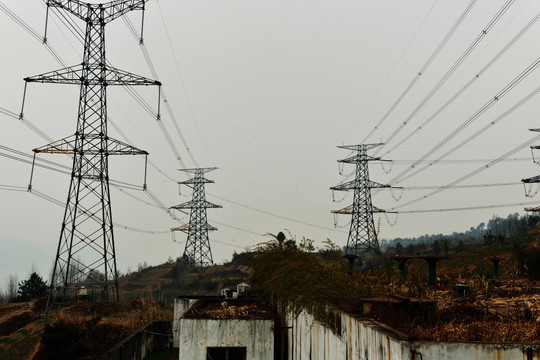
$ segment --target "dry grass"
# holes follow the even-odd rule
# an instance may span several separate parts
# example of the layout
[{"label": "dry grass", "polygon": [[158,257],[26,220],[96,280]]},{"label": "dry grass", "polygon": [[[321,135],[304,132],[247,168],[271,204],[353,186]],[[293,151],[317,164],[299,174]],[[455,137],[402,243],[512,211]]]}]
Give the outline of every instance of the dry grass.
[{"label": "dry grass", "polygon": [[51,322],[77,323],[81,324],[93,320],[105,325],[114,325],[123,327],[132,330],[136,329],[152,321],[165,320],[172,320],[172,310],[168,309],[164,309],[155,301],[148,298],[143,300],[135,300],[127,302],[118,303],[110,302],[81,302],[64,309],[54,312],[51,316]]},{"label": "dry grass", "polygon": [[[457,301],[454,290],[451,286],[425,289],[425,295],[437,299],[437,314],[431,318],[420,321],[413,320],[409,323],[400,322],[393,325],[414,339],[433,341],[456,341],[460,342],[469,341],[540,343],[540,282],[525,280],[488,280],[478,277],[471,279],[460,279],[459,283],[469,284],[469,292],[466,298]],[[406,292],[406,284],[395,288]]]}]

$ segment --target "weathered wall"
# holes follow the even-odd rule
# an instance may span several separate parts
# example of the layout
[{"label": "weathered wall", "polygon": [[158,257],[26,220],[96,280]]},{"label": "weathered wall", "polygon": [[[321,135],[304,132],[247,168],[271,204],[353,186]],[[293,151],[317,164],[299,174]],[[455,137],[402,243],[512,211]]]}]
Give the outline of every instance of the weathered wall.
[{"label": "weathered wall", "polygon": [[227,319],[218,320],[212,319],[180,319],[179,327],[181,331],[179,335],[179,347],[180,359],[199,360],[206,360],[206,347],[247,347],[247,355],[246,360],[273,360],[274,354],[274,335],[273,331],[274,323],[272,320],[249,320]]},{"label": "weathered wall", "polygon": [[180,298],[175,298],[174,303],[174,314],[172,327],[173,335],[173,345],[175,348],[179,347],[180,325],[180,319],[191,307],[196,301],[196,299]]},{"label": "weathered wall", "polygon": [[520,344],[512,344],[506,345],[482,343],[456,343],[412,342],[408,341],[398,333],[379,324],[371,321],[357,319],[347,314],[341,314],[341,323],[338,329],[333,330],[317,321],[311,315],[304,312],[297,317],[288,315],[287,323],[293,328],[289,330],[288,353],[291,360],[341,359],[348,360],[448,360],[479,359],[514,360],[540,360],[540,347]]},{"label": "weathered wall", "polygon": [[155,321],[143,327],[138,331],[134,333],[105,354],[100,360],[143,360],[155,350],[166,348],[170,345],[170,338],[171,322],[167,321]]}]

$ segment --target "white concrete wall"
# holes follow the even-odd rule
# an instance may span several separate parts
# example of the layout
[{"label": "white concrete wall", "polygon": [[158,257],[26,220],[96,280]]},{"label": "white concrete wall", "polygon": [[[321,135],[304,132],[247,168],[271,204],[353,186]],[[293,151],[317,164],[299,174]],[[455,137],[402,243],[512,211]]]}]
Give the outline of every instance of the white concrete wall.
[{"label": "white concrete wall", "polygon": [[336,360],[341,359],[350,360],[454,360],[475,359],[482,360],[486,359],[503,360],[540,360],[540,346],[532,346],[518,344],[460,343],[409,342],[371,321],[355,319],[347,314],[341,314],[341,335],[336,334],[313,318],[310,314],[304,312],[295,318],[290,313],[287,319],[288,325],[294,328],[289,333],[288,351],[290,360]]},{"label": "white concrete wall", "polygon": [[274,320],[249,320],[227,319],[220,320],[210,319],[180,319],[179,356],[180,360],[206,360],[206,347],[246,347],[247,353],[246,360],[273,360],[274,356]]},{"label": "white concrete wall", "polygon": [[173,347],[179,347],[180,325],[180,319],[191,307],[197,300],[192,299],[180,298],[175,298],[174,303],[174,314],[172,328],[173,326]]}]

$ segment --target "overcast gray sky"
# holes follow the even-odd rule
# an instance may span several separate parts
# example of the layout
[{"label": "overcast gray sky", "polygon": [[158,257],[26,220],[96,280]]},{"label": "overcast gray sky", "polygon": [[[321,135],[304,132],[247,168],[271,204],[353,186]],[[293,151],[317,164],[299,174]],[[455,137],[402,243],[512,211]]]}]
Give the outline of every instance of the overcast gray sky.
[{"label": "overcast gray sky", "polygon": [[[528,146],[537,133],[527,131],[540,125],[537,118],[539,99],[534,96],[521,101],[538,87],[540,70],[532,70],[508,91],[501,92],[540,56],[537,38],[540,24],[533,23],[515,43],[510,41],[540,12],[540,2],[523,0],[373,1],[150,0],[147,4],[144,27],[145,49],[141,47],[122,18],[107,26],[107,58],[115,67],[151,78],[153,65],[167,100],[161,104],[163,124],[182,160],[178,161],[154,118],[122,88],[109,88],[109,116],[122,133],[110,125],[110,135],[149,152],[148,188],[168,207],[190,200],[189,188],[178,189],[176,182],[187,179],[179,167],[219,167],[206,176],[216,182],[207,186],[208,200],[224,207],[208,210],[209,222],[220,229],[210,233],[214,261],[220,262],[266,239],[262,234],[287,230],[299,239],[308,236],[319,247],[327,237],[340,246],[347,244],[348,216],[339,216],[337,229],[330,211],[350,205],[352,196],[337,192],[333,203],[330,187],[348,179],[338,173],[337,160],[351,155],[336,145],[383,142],[387,145],[371,152],[394,162],[393,166],[370,163],[371,180],[403,186],[405,191],[374,191],[373,204],[382,209],[403,211],[397,216],[376,214],[381,239],[466,230],[496,215],[523,212],[524,205],[497,206],[535,201],[526,197],[520,179],[539,174]],[[45,8],[41,0],[4,0],[0,2],[0,29],[2,45],[0,99],[0,145],[28,153],[47,142],[28,126],[5,112],[20,112],[25,78],[62,67],[42,43],[6,14],[9,10],[42,36],[45,22]],[[25,191],[1,190],[0,286],[11,272],[25,279],[33,265],[48,279],[57,247],[63,208]],[[175,243],[168,229],[186,222],[187,217],[174,220],[141,191],[112,189],[113,220],[129,229],[115,227],[118,267],[123,271],[140,263],[158,264],[182,255],[186,235],[178,232]],[[26,98],[25,119],[55,140],[74,134],[79,89],[75,86],[30,84]],[[49,21],[48,44],[67,65],[81,63],[83,46],[53,11]],[[69,181],[68,175],[36,167],[33,182],[34,189],[65,203]],[[143,158],[118,157],[111,160],[110,176],[117,180],[141,186],[145,169]],[[27,187],[31,169],[30,165],[0,155],[2,185]],[[135,88],[150,106],[157,109],[157,88]],[[38,156],[70,166],[68,156],[42,154]],[[451,185],[508,185],[463,188],[455,186],[432,195],[436,187]],[[140,29],[140,11],[127,16],[136,29]],[[469,5],[469,10],[447,41],[442,42]],[[476,210],[416,212],[472,207]],[[354,168],[346,164],[342,175],[348,175]],[[425,160],[439,160],[424,170]],[[66,16],[82,28],[82,21]],[[2,148],[1,154],[14,154]]]}]

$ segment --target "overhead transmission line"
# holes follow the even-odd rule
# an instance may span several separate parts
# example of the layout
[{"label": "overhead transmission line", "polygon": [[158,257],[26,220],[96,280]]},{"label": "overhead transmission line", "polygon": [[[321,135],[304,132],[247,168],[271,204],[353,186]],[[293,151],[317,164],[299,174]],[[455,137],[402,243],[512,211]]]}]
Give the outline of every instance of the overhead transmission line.
[{"label": "overhead transmission line", "polygon": [[[110,179],[111,185],[115,187],[122,193],[135,199],[144,204],[160,208],[169,214],[172,218],[176,220],[173,214],[165,204],[147,187],[140,186],[112,179]],[[0,156],[31,165],[33,156],[18,150],[13,149],[0,144],[0,149],[6,151],[16,154],[14,155],[0,151]],[[70,174],[70,167],[58,163],[50,160],[36,158],[35,166],[58,172],[65,174]],[[292,219],[254,208],[222,198],[214,196],[221,199],[249,209],[258,212],[306,225],[317,227],[327,230],[334,230]],[[139,191],[144,191],[147,195],[156,205],[152,204],[124,191],[124,189],[129,189]],[[36,192],[36,195],[56,204],[64,206],[62,202],[37,191],[33,188],[31,192]],[[29,187],[25,187],[6,185],[0,185],[0,190],[27,191]],[[229,225],[219,223],[217,224],[248,233],[259,235],[261,234],[252,231]],[[132,229],[129,226],[121,225],[123,228]],[[154,230],[148,233],[156,233]],[[48,164],[44,166],[41,162]]]},{"label": "overhead transmission line", "polygon": [[[507,0],[505,3],[488,23],[480,33],[460,56],[451,67],[421,101],[408,116],[383,143],[388,144],[418,113],[440,89],[459,67],[487,35],[504,14],[514,2],[516,0]],[[382,145],[374,154],[375,157],[382,149],[386,145]]]},{"label": "overhead transmission line", "polygon": [[[307,223],[299,220],[295,220],[282,216],[278,215],[262,210],[258,209],[214,195],[217,198],[254,211],[275,217],[280,218],[310,226],[315,227],[321,228],[327,230],[336,231],[333,229],[327,228],[313,224]],[[178,126],[178,123],[174,114],[164,93],[162,89],[161,94],[162,98],[167,108],[179,135],[183,142],[195,165],[198,166],[196,161],[193,156]],[[145,58],[152,74],[153,78],[159,79],[156,71],[151,59],[145,46],[143,42],[139,42]],[[140,38],[137,31],[131,23],[128,18],[123,18],[127,26],[130,28],[133,35],[136,40],[139,40]]]},{"label": "overhead transmission line", "polygon": [[496,208],[512,207],[519,206],[524,206],[533,204],[537,204],[537,202],[523,202],[519,203],[510,203],[506,204],[486,205],[481,206],[459,207],[454,208],[434,209],[422,209],[418,210],[400,211],[395,212],[398,214],[408,214],[423,213],[446,212],[473,210]]},{"label": "overhead transmission line", "polygon": [[[494,126],[500,121],[504,119],[513,112],[530,100],[540,92],[540,87],[539,86],[503,113],[470,136],[469,137],[440,156],[432,162],[417,169],[412,173],[406,176],[403,176],[412,170],[413,167],[419,164],[414,164],[400,175],[399,181],[403,181],[426,169],[433,164],[443,159],[464,146],[493,126]],[[445,139],[443,141],[445,143],[457,135],[458,128]],[[492,106],[497,100],[496,96],[493,100]],[[465,122],[462,126],[469,126]],[[434,148],[431,150],[435,151],[438,150]],[[470,119],[472,122],[474,119]],[[462,132],[462,129],[458,130]],[[536,66],[540,65],[540,63]]]},{"label": "overhead transmission line", "polygon": [[58,54],[50,45],[43,41],[44,40],[40,35],[18,16],[5,5],[0,1],[0,10],[6,14],[10,18],[14,21],[21,27],[29,34],[37,40],[44,43],[45,47],[49,52],[62,67],[66,67],[66,64],[63,62]]},{"label": "overhead transmission line", "polygon": [[[407,45],[398,58],[394,65],[391,69],[387,74],[385,78],[377,90],[371,98],[367,104],[358,116],[357,119],[349,129],[347,132],[348,135],[363,117],[366,112],[371,106],[374,101],[378,96],[404,56],[417,36],[434,9],[441,0],[437,0],[432,6],[426,14],[423,20],[411,39],[409,41]],[[378,127],[384,120],[381,120],[381,122],[364,138],[363,142],[365,142],[369,137]],[[342,142],[344,138],[343,136]]]},{"label": "overhead transmission line", "polygon": [[248,209],[254,211],[267,215],[286,220],[305,225],[326,230],[333,231],[341,233],[345,232],[317,225],[302,221],[298,220],[295,220],[285,216],[274,214],[270,212],[267,211],[254,208],[237,202],[223,198],[219,196],[213,195],[215,197],[219,199]]},{"label": "overhead transmission line", "polygon": [[[130,231],[148,234],[166,234],[170,232],[168,231],[162,231],[146,230],[128,226],[119,223],[113,222],[114,227],[119,227]],[[65,203],[40,191],[34,189],[31,193],[49,202],[64,208]]]},{"label": "overhead transmission line", "polygon": [[540,11],[503,47],[484,67],[483,67],[460,89],[446,102],[420,125],[392,147],[391,149],[386,151],[383,156],[387,155],[400,146],[421,130],[457,99],[477,80],[492,66],[527,32],[538,20],[540,17]]},{"label": "overhead transmission line", "polygon": [[[158,125],[174,155],[176,159],[182,167],[186,167],[186,166],[166,128],[164,126],[159,115],[146,101],[138,92],[130,87],[123,86],[124,90],[148,113],[154,118],[158,119]],[[64,13],[65,12],[57,11],[55,13],[66,28],[68,28],[79,42],[83,43],[84,33],[77,24]],[[138,33],[130,23],[129,29],[134,36],[138,38]]]},{"label": "overhead transmission line", "polygon": [[[493,97],[489,100],[474,113],[442,140],[422,156],[408,168],[391,180],[389,184],[395,184],[403,180],[404,176],[414,169],[426,159],[435,153],[476,120],[485,112],[506,95],[516,86],[540,66],[540,57],[539,57],[532,63]],[[472,136],[438,158],[435,162],[441,160],[485,131],[489,127],[494,125],[528,101],[540,91],[540,86],[520,100],[513,106]],[[414,175],[426,169],[431,165],[427,165],[416,171]]]},{"label": "overhead transmission line", "polygon": [[[494,187],[513,186],[522,185],[522,182],[506,182],[504,183],[478,184],[458,185],[452,186],[451,189],[464,189],[475,188]],[[399,187],[396,189],[411,190],[428,190],[433,189],[435,190],[440,189],[447,188],[446,184],[441,186],[411,186]]]},{"label": "overhead transmission line", "polygon": [[360,143],[365,143],[369,138],[382,124],[390,115],[401,102],[403,99],[409,92],[435,59],[453,35],[476,3],[478,0],[472,0],[461,14],[443,39],[414,77],[405,89],[394,102],[384,115],[375,126],[364,138]]},{"label": "overhead transmission line", "polygon": [[[162,89],[160,93],[161,98],[170,117],[174,127],[183,144],[195,167],[199,167],[179,126],[178,121],[170,105],[164,89]],[[126,25],[130,28],[132,33],[139,44],[144,57],[146,61],[151,73],[154,78],[159,79],[157,72],[152,61],[144,43],[136,30],[128,18],[123,18]],[[186,168],[185,164],[180,164],[185,168]],[[181,158],[178,158],[178,161],[181,161]],[[164,131],[167,130],[163,127]]]},{"label": "overhead transmission line", "polygon": [[187,104],[195,124],[203,145],[211,161],[212,161],[212,157],[207,147],[198,122],[198,117],[195,112],[193,106],[190,95],[189,95],[180,67],[179,62],[173,47],[171,38],[164,17],[163,12],[161,8],[159,0],[156,0],[161,19],[164,27],[170,49],[174,59],[177,72],[179,76],[181,85],[185,95]]},{"label": "overhead transmission line", "polygon": [[[310,226],[332,231],[337,231],[337,230],[293,219],[255,208],[232,201],[224,198],[218,197],[223,200],[254,211],[275,217],[281,218],[290,221]],[[170,214],[169,210],[150,190],[146,189],[145,192],[157,205]],[[151,107],[145,105],[144,99],[134,93],[131,93],[133,98],[148,112],[149,110],[154,116],[156,114]],[[163,92],[161,92],[162,98],[168,109],[179,134],[182,137],[178,124],[166,97],[163,97]],[[71,24],[69,27],[74,29],[74,35],[83,34],[81,30],[77,29],[77,25],[68,17],[64,17],[61,21]],[[142,43],[141,47],[146,54],[147,61],[153,76],[157,79],[155,69],[146,49]],[[18,116],[14,113],[4,109],[7,115],[18,118]],[[155,166],[158,171],[172,181],[175,181],[171,177],[167,176],[162,170]],[[195,160],[185,141],[186,150],[190,153],[190,156],[195,164]],[[138,37],[138,32],[131,26],[133,29],[132,34],[137,35]],[[134,190],[138,190],[136,184],[131,188]],[[255,233],[248,230],[241,230],[250,233]],[[228,226],[234,229],[239,229],[238,227]],[[36,39],[41,40],[42,38],[38,36]],[[164,132],[168,131],[163,126]],[[181,163],[181,165],[185,167],[185,164]],[[32,31],[37,34],[33,29]],[[118,127],[114,127],[118,130]]]},{"label": "overhead transmission line", "polygon": [[12,111],[9,110],[2,107],[0,107],[0,113],[12,118],[18,120],[38,135],[44,139],[48,142],[52,142],[53,140],[44,132],[26,118],[20,116],[20,114],[17,114]]},{"label": "overhead transmission line", "polygon": [[[52,142],[53,140],[37,127],[25,119],[22,115],[18,115],[13,112],[3,108],[0,108],[1,112],[11,117],[20,119],[26,125],[39,135],[46,139],[48,142]],[[83,32],[73,21],[62,12],[58,11],[59,18],[66,27],[70,29],[77,39],[82,43]],[[40,35],[15,14],[2,4],[1,9],[9,15],[15,22],[21,26],[37,39],[41,41]],[[149,106],[146,103],[138,93],[128,91],[137,102],[148,112],[148,111],[155,117],[157,117],[157,113]],[[147,188],[144,189],[147,194],[158,206],[162,208],[168,213],[173,216],[167,207]],[[111,185],[127,187],[127,183],[120,184],[116,181],[113,180]],[[56,52],[54,53],[55,58],[65,67],[64,63]],[[53,50],[46,42],[45,38],[43,42],[49,49]],[[138,190],[137,186],[133,185],[132,189]],[[58,171],[60,170],[48,167],[52,170]],[[46,167],[43,165],[39,165],[37,166]],[[50,164],[54,162],[49,162]]]},{"label": "overhead transmission line", "polygon": [[479,173],[492,167],[504,159],[514,154],[523,148],[539,140],[540,140],[540,134],[521,144],[515,148],[504,154],[498,158],[457,179],[440,188],[433,191],[427,194],[390,209],[391,211],[396,210],[415,203],[437,194],[443,191],[460,183],[469,178],[478,174]]}]

